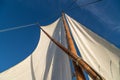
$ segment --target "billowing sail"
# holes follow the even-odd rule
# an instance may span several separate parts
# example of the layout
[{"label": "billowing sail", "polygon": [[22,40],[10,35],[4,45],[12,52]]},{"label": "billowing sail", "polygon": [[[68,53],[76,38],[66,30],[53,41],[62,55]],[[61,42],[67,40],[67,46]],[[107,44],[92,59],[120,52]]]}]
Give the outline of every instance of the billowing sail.
[{"label": "billowing sail", "polygon": [[[39,42],[34,52],[24,60],[20,63],[9,69],[1,73],[0,74],[0,80],[72,80],[71,76],[71,72],[69,59],[67,55],[50,40],[41,30],[41,33]],[[71,33],[80,52],[83,59],[96,71],[103,77],[106,79],[104,80],[120,80],[120,50],[102,38],[93,32],[88,29],[84,26],[78,23],[78,22],[66,15],[66,19],[71,31]],[[56,20],[54,23],[47,26],[42,26],[42,27],[47,33],[66,47],[67,47],[67,44],[65,32],[62,21],[61,19]]]},{"label": "billowing sail", "polygon": [[[28,57],[20,63],[11,68],[0,74],[0,80],[71,80],[71,73],[69,59],[67,55],[59,48],[52,42],[50,40],[45,34],[41,31],[40,39],[38,44],[34,52]],[[59,19],[52,24],[47,26],[43,26],[43,29],[48,33],[54,38],[62,44],[67,47],[66,43],[65,33],[61,19]]]},{"label": "billowing sail", "polygon": [[79,50],[83,59],[95,70],[101,75],[106,79],[104,80],[120,80],[120,50],[102,38],[94,33],[94,32],[91,31],[84,26],[78,23],[78,22],[66,15],[66,18],[71,31],[72,35]]}]

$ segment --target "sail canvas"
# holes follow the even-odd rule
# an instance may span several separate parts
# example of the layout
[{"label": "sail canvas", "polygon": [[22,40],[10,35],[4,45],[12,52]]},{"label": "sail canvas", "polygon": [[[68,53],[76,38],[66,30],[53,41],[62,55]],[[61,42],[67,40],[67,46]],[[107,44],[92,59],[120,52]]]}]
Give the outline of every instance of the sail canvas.
[{"label": "sail canvas", "polygon": [[[40,39],[38,44],[36,48],[32,54],[27,58],[20,63],[13,67],[0,74],[0,80],[6,80],[10,79],[15,80],[22,80],[20,79],[29,80],[72,80],[72,74],[69,59],[68,55],[64,54],[64,52],[58,47],[41,31]],[[68,24],[71,31],[72,36],[80,52],[83,59],[87,63],[96,71],[103,77],[106,79],[104,80],[119,80],[120,78],[120,50],[96,34],[67,15],[66,16],[66,20]],[[60,17],[58,20],[57,20],[53,23],[47,26],[42,26],[43,29],[51,36],[58,41],[67,48],[67,43],[65,33],[65,31],[63,27],[63,23]]]},{"label": "sail canvas", "polygon": [[[10,80],[8,79],[15,80],[47,80],[71,80],[72,77],[71,76],[70,64],[68,56],[59,48],[52,42],[50,40],[45,34],[41,31],[40,39],[38,44],[36,48],[32,54],[20,63],[9,69],[2,73],[0,73],[0,80]],[[42,26],[44,30],[48,32],[51,36],[57,40],[62,44],[67,47],[67,41],[66,43],[65,33],[61,19],[56,20],[54,23],[47,26]]]},{"label": "sail canvas", "polygon": [[119,80],[120,78],[120,50],[116,47],[107,41],[96,34],[90,30],[88,29],[84,26],[73,19],[66,15],[67,16],[67,20],[70,27],[70,29],[76,44],[80,52],[83,59],[94,69],[106,79],[104,80]]}]

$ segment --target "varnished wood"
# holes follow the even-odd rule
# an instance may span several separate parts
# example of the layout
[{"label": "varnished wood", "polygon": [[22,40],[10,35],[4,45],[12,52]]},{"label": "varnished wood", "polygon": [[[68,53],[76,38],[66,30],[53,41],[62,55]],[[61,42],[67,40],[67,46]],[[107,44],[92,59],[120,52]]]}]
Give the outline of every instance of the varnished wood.
[{"label": "varnished wood", "polygon": [[54,39],[44,30],[40,27],[42,31],[47,35],[45,36],[48,36],[50,40],[54,42],[57,46],[65,52],[76,64],[88,73],[90,77],[94,80],[106,80],[100,75],[93,69],[82,59],[78,56],[73,54],[76,54],[70,51],[70,50],[65,47],[60,43]]},{"label": "varnished wood", "polygon": [[[68,29],[68,25],[65,19],[64,13],[62,13],[62,19],[66,33],[67,43],[68,41],[68,47],[71,52],[75,54],[72,55],[77,55],[76,49],[75,49],[73,40],[72,39],[69,28]],[[80,67],[77,65],[76,64],[73,60],[73,63],[75,71],[75,75],[77,80],[85,80],[85,77],[81,67]]]}]

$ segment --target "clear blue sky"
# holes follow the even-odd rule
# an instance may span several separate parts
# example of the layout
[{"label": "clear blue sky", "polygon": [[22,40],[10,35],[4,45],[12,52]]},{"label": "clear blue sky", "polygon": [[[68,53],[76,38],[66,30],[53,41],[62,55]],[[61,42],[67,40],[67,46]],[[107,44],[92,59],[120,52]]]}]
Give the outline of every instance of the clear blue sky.
[{"label": "clear blue sky", "polygon": [[[93,31],[110,42],[112,43],[119,48],[120,48],[120,0],[103,0],[99,2],[90,5],[79,7],[80,6],[96,0],[76,0],[76,2],[73,1],[75,0],[0,0],[0,30],[14,27],[24,25],[30,24],[38,22],[42,25],[46,25],[51,23],[61,16],[61,12],[62,10],[73,18],[80,22],[80,23],[85,25],[85,26]],[[13,66],[21,61],[31,54],[35,48],[39,39],[39,27],[35,26],[30,26],[32,27],[23,28],[21,29],[4,32],[0,32],[0,72],[1,72]]]}]

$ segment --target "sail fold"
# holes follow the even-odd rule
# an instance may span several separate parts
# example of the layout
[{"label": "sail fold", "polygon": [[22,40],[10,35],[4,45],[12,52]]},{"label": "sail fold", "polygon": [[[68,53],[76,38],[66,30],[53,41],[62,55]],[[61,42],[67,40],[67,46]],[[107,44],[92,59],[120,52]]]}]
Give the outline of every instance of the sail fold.
[{"label": "sail fold", "polygon": [[108,42],[104,39],[99,36],[76,21],[68,16],[67,14],[66,17],[66,18],[71,31],[71,33],[80,52],[83,59],[95,70],[107,80],[120,80],[120,50]]},{"label": "sail fold", "polygon": [[[41,30],[41,33],[39,42],[34,52],[24,60],[20,63],[11,68],[0,74],[0,80],[71,80],[71,73],[69,59],[67,55],[51,41],[50,40]],[[63,24],[61,20],[62,19],[58,19],[58,20],[54,22],[54,23],[47,26],[42,26],[42,28],[54,38],[62,44],[67,47],[67,44],[65,36],[65,32],[63,28]]]},{"label": "sail fold", "polygon": [[[67,55],[50,40],[41,30],[40,33],[41,31],[40,39],[36,48],[33,53],[24,60],[18,64],[11,68],[1,73],[0,74],[0,80],[72,80],[71,76],[71,72],[69,59]],[[120,80],[120,50],[110,43],[82,25],[67,15],[66,14],[66,19],[68,24],[70,28],[71,33],[76,44],[81,54],[81,55],[85,62],[86,62],[98,73],[107,80]],[[42,30],[43,29],[51,36],[56,40],[58,41],[67,48],[67,44],[65,32],[62,21],[59,17],[59,19],[55,21],[55,22],[47,26],[42,26]]]}]

